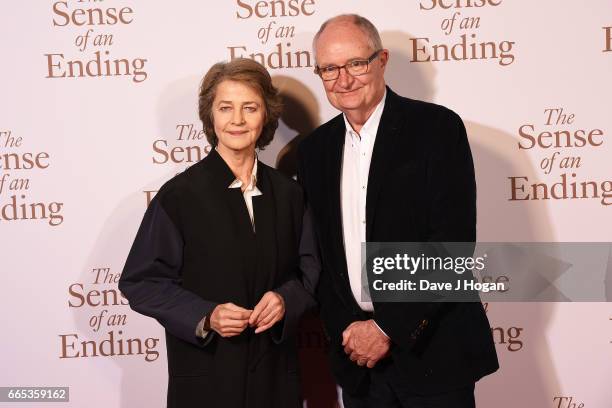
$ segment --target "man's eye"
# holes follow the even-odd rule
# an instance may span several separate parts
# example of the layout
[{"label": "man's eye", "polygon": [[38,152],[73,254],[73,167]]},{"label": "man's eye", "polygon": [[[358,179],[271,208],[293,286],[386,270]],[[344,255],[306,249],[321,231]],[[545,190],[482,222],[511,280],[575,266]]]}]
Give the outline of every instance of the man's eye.
[{"label": "man's eye", "polygon": [[362,67],[365,65],[367,65],[367,61],[365,60],[356,60],[351,62],[350,61],[350,66],[355,67]]},{"label": "man's eye", "polygon": [[335,71],[338,68],[335,66],[327,66],[329,67],[325,67],[321,68],[321,71],[326,73],[330,73]]}]

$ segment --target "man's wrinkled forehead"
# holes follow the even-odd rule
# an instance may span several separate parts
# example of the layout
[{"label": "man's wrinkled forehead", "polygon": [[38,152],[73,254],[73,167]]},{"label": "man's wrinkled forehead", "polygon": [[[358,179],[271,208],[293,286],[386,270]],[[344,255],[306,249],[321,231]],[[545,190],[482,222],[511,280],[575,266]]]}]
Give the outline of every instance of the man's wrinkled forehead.
[{"label": "man's wrinkled forehead", "polygon": [[327,64],[327,59],[344,55],[348,58],[360,58],[364,57],[363,53],[369,53],[371,47],[366,34],[357,26],[349,22],[342,21],[340,22],[333,22],[329,24],[313,42],[313,46],[315,53],[315,59],[318,65]]}]

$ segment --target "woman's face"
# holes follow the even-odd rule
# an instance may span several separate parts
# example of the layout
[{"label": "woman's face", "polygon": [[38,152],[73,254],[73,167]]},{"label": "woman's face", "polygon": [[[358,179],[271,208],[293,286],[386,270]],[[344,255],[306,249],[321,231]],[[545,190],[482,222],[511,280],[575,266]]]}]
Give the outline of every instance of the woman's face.
[{"label": "woman's face", "polygon": [[262,131],[265,121],[265,107],[263,99],[254,89],[244,83],[230,80],[225,80],[218,84],[213,105],[213,117],[214,129],[219,141],[217,148],[222,151],[245,152],[245,153],[254,152],[256,143]]}]

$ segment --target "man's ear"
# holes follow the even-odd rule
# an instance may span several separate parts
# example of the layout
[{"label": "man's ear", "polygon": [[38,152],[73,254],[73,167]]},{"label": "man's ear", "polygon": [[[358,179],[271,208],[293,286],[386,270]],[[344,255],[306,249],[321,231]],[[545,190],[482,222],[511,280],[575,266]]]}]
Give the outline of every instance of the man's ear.
[{"label": "man's ear", "polygon": [[381,64],[381,68],[385,68],[389,60],[389,55],[390,57],[389,50],[387,49],[382,49],[379,55],[379,59]]}]

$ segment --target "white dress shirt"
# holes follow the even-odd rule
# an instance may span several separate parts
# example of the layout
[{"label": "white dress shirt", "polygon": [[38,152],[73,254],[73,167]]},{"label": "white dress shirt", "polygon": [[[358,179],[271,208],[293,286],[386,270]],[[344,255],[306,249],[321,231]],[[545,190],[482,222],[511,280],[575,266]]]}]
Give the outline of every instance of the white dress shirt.
[{"label": "white dress shirt", "polygon": [[[250,217],[254,231],[255,229],[252,198],[256,196],[262,195],[262,192],[258,189],[256,185],[257,179],[257,157],[255,157],[254,164],[252,169],[250,181],[243,193],[244,200]],[[229,186],[228,188],[240,188],[243,186],[243,182],[237,177]]]},{"label": "white dress shirt", "polygon": [[366,203],[369,169],[376,136],[385,103],[386,91],[381,101],[362,127],[359,133],[355,132],[344,114],[346,129],[342,163],[341,184],[341,207],[343,236],[349,279],[352,293],[362,310],[373,312],[373,302],[362,301],[362,285],[367,286],[367,281],[361,277],[362,270],[361,259],[361,243],[366,241]]}]

